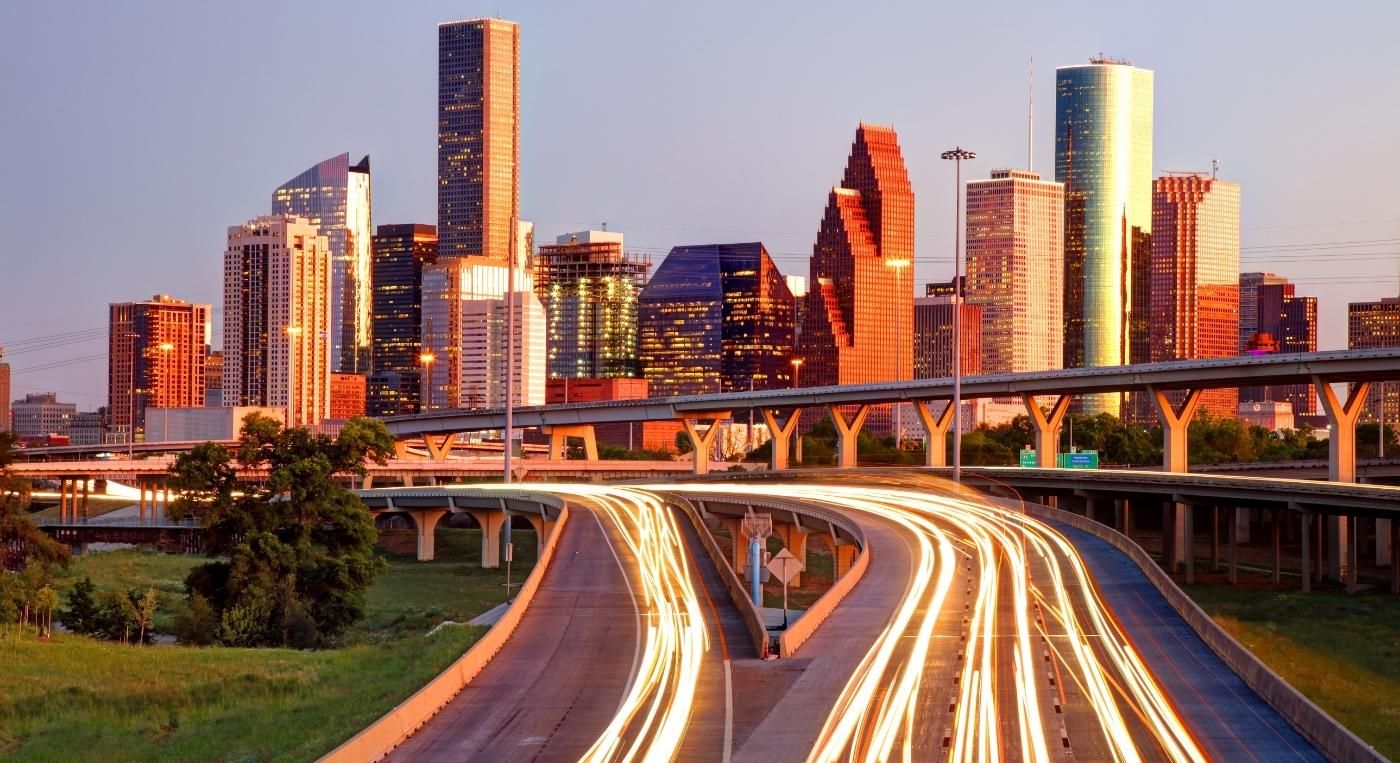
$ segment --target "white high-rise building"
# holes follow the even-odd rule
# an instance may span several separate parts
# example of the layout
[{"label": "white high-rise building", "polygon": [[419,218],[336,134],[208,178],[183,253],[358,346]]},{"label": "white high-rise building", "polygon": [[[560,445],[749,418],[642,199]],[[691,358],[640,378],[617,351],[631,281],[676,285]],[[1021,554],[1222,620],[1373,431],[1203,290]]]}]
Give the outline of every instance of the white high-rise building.
[{"label": "white high-rise building", "polygon": [[332,354],[332,251],[325,236],[304,217],[264,216],[228,229],[228,245],[224,258],[224,351],[223,406],[267,406],[285,409],[290,426],[316,426],[329,416]]},{"label": "white high-rise building", "polygon": [[982,373],[1027,372],[1062,369],[1064,345],[1063,302],[1064,255],[1063,245],[1064,195],[1061,183],[1040,180],[1039,173],[1012,169],[993,170],[990,179],[967,182],[966,253],[967,261],[966,302],[982,307]]}]

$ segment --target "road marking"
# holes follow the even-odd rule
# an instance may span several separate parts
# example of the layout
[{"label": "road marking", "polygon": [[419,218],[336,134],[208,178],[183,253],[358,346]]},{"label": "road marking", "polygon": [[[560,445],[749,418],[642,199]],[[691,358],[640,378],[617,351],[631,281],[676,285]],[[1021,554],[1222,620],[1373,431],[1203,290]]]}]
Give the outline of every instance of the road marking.
[{"label": "road marking", "polygon": [[733,731],[733,705],[731,660],[725,658],[724,663],[725,691],[725,720],[722,759],[722,763],[730,763]]},{"label": "road marking", "polygon": [[642,641],[642,615],[626,568],[619,557],[607,531],[598,516],[598,511],[588,510],[597,524],[612,555],[622,574],[634,611],[635,636],[634,641],[634,655],[627,683],[624,688],[615,712],[620,711],[636,679],[637,672],[640,659],[640,649]]}]

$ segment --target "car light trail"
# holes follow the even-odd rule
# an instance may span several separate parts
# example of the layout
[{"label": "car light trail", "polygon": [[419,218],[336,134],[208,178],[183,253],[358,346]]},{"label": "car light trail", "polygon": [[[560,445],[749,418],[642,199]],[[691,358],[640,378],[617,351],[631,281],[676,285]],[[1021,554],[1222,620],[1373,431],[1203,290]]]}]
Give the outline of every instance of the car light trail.
[{"label": "car light trail", "polygon": [[[915,722],[932,635],[961,631],[965,638],[951,729],[944,748],[947,760],[988,762],[1006,760],[1049,762],[1060,747],[1061,722],[1048,709],[1033,645],[1036,640],[1065,645],[1054,651],[1080,689],[1113,761],[1140,761],[1145,756],[1178,761],[1205,761],[1205,755],[1102,600],[1085,565],[1071,543],[1050,526],[1021,513],[957,494],[844,485],[795,485],[745,484],[742,489],[719,484],[647,487],[681,493],[718,493],[812,502],[878,517],[901,527],[912,540],[913,564],[904,599],[846,684],[808,757],[812,761],[914,760],[915,748],[930,741],[914,739],[915,730],[929,725]],[[977,590],[968,604],[965,626],[948,595],[962,558],[967,558]],[[1032,622],[1037,603],[1061,632],[1050,633],[1048,622]],[[1010,617],[998,612],[998,603],[1009,603]],[[1140,720],[1137,738],[1127,718]]]}]

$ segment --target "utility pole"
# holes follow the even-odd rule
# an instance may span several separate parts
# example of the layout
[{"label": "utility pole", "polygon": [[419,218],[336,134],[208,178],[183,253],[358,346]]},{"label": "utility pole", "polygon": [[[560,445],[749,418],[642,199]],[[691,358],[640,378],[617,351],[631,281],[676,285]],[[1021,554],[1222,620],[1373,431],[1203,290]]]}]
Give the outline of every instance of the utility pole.
[{"label": "utility pole", "polygon": [[[512,217],[511,221],[508,257],[506,305],[507,319],[506,323],[505,382],[505,426],[503,442],[503,482],[508,484],[512,482],[513,456],[512,450],[514,394],[515,316],[514,306],[515,288],[515,260],[518,253],[517,234],[517,218]],[[509,516],[505,526],[509,529]]]},{"label": "utility pole", "polygon": [[961,339],[962,273],[961,250],[961,202],[962,192],[960,174],[961,161],[976,159],[976,153],[957,147],[941,154],[941,159],[955,161],[955,216],[954,220],[955,240],[955,274],[953,282],[954,292],[952,359],[954,385],[953,396],[953,481],[960,482],[961,476]]}]

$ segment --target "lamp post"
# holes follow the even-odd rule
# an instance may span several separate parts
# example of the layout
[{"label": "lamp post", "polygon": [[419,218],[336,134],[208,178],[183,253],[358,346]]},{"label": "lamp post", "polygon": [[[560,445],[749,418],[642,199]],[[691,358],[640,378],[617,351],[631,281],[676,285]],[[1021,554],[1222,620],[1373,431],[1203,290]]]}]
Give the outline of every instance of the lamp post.
[{"label": "lamp post", "polygon": [[421,400],[419,406],[419,411],[426,411],[432,398],[433,383],[432,378],[432,365],[435,359],[434,353],[424,351],[419,356],[420,364],[424,370],[427,394],[425,399]]},{"label": "lamp post", "polygon": [[287,414],[284,428],[290,430],[294,425],[295,408],[294,401],[296,370],[296,352],[303,329],[298,326],[287,326],[286,331],[289,338],[287,366],[288,370]]},{"label": "lamp post", "polygon": [[955,161],[955,215],[954,219],[955,241],[955,250],[954,254],[955,272],[953,283],[954,290],[952,360],[954,386],[953,395],[953,481],[960,482],[961,475],[961,337],[961,318],[962,290],[961,265],[961,161],[976,159],[975,153],[958,147],[941,154],[941,159]]},{"label": "lamp post", "polygon": [[[903,330],[904,321],[902,316],[896,316],[896,351],[895,355],[897,365],[896,376],[902,377],[902,368],[897,367],[902,359],[902,353],[905,348]],[[909,259],[900,258],[888,260],[884,263],[895,271],[897,283],[902,284],[904,269],[909,267],[913,262]],[[902,450],[902,402],[895,402],[895,421],[896,451]],[[912,297],[912,286],[907,292]],[[912,375],[912,354],[911,356],[911,377]],[[902,300],[896,304],[902,304]]]},{"label": "lamp post", "polygon": [[[162,396],[168,398],[168,387],[165,386],[169,384],[168,372],[169,370],[169,353],[174,350],[174,345],[168,341],[160,344],[158,348],[161,352],[162,357],[160,387],[158,388],[165,388],[166,392]],[[166,412],[162,414],[163,426],[162,443],[168,443],[168,412],[170,408],[168,404],[162,408]],[[168,399],[163,402],[169,403]]]},{"label": "lamp post", "polygon": [[[792,378],[792,388],[800,388],[799,379],[800,370],[805,361],[803,358],[791,358],[790,362],[793,371]],[[795,447],[795,459],[798,464],[803,463],[803,437],[800,431],[797,434],[797,441]]]}]

